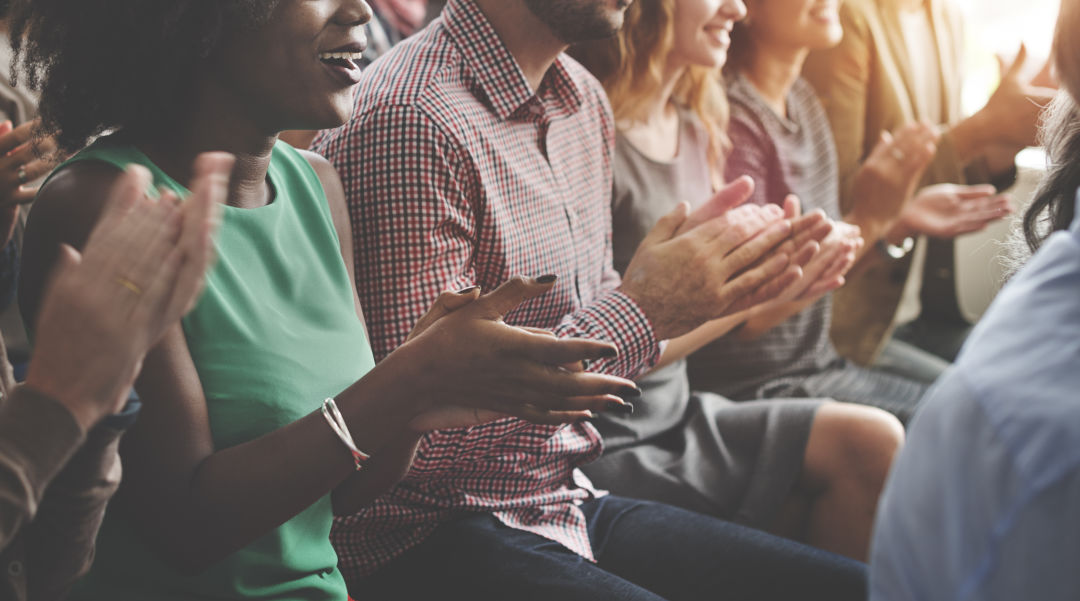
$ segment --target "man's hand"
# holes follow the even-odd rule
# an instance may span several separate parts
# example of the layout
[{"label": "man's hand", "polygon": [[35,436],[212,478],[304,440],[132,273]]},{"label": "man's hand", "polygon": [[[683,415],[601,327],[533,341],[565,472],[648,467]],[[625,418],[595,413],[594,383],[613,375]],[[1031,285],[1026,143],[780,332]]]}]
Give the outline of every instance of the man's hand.
[{"label": "man's hand", "polygon": [[620,290],[636,302],[648,317],[658,338],[665,339],[680,336],[706,322],[764,301],[778,293],[801,274],[798,269],[788,270],[791,254],[783,251],[772,252],[792,234],[792,224],[777,205],[740,205],[753,189],[748,178],[739,178],[691,215],[687,204],[683,203],[659,221],[641,243],[625,272]]}]

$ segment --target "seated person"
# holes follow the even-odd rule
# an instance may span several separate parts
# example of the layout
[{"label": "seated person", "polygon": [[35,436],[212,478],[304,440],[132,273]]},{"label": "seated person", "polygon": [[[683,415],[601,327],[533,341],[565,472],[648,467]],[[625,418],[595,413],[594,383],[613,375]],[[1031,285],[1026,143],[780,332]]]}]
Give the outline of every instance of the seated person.
[{"label": "seated person", "polygon": [[[816,397],[738,403],[701,391],[688,380],[685,360],[658,368],[638,381],[644,392],[640,411],[631,416],[605,415],[596,422],[605,442],[605,455],[582,469],[596,484],[620,494],[658,500],[771,529],[862,560],[866,557],[874,508],[892,457],[903,437],[900,424],[880,410],[828,402],[826,393],[809,394],[791,388],[773,396]],[[637,246],[658,217],[674,208],[680,199],[706,200],[721,177],[722,154],[727,151],[721,118],[727,107],[717,73],[727,59],[726,33],[746,12],[740,0],[710,1],[637,0],[627,11],[627,22],[615,38],[576,46],[574,53],[604,84],[614,110],[617,133],[614,153],[613,250],[615,268],[624,272]],[[853,261],[860,240],[858,230],[825,219],[819,213],[807,216],[823,221],[827,236],[789,293],[790,305],[803,306],[836,284]],[[766,362],[759,344],[728,337],[717,343],[730,350],[729,365],[714,365],[711,370],[737,383],[739,376],[760,377],[762,369],[778,368],[782,361]],[[803,340],[822,333],[798,320],[783,324],[769,341],[803,351],[801,364],[814,364],[815,343]],[[743,332],[751,326],[745,312],[702,329],[698,347],[742,323]],[[777,529],[777,507],[794,501],[803,507],[798,519]],[[754,199],[767,182],[755,183]],[[809,295],[809,301],[796,302],[795,297]]]},{"label": "seated person", "polygon": [[138,410],[137,403],[120,413],[145,352],[194,304],[213,252],[208,240],[215,224],[214,187],[227,187],[228,171],[205,169],[198,175],[197,193],[180,209],[173,203],[152,201],[143,196],[149,175],[133,169],[121,177],[110,194],[107,208],[81,255],[69,247],[63,249],[39,316],[36,347],[26,383],[17,387],[11,379],[0,339],[0,360],[6,361],[0,379],[0,540],[0,599],[14,601],[60,599],[87,570],[94,555],[94,541],[108,501],[118,486],[120,464],[117,449],[120,434]]},{"label": "seated person", "polygon": [[[730,59],[725,68],[728,96],[731,102],[730,151],[724,168],[727,179],[749,174],[757,182],[752,202],[782,205],[789,194],[797,194],[803,211],[820,210],[831,218],[844,220],[823,244],[828,249],[858,231],[865,243],[853,251],[861,267],[881,261],[877,246],[895,231],[906,227],[903,210],[937,147],[935,131],[925,124],[911,124],[880,140],[854,177],[854,192],[867,199],[844,213],[840,211],[836,150],[827,118],[811,87],[798,75],[809,52],[837,45],[843,34],[836,10],[807,0],[749,0],[747,20],[734,25]],[[690,359],[691,384],[739,399],[764,398],[795,395],[825,397],[880,406],[907,421],[931,382],[858,366],[839,355],[829,338],[833,293],[828,293],[785,305],[748,320],[736,334],[706,346]]]},{"label": "seated person", "polygon": [[[562,51],[572,42],[610,36],[619,29],[626,7],[598,0],[450,0],[440,20],[398,46],[364,73],[353,121],[314,142],[341,171],[355,230],[358,291],[367,309],[377,358],[407,339],[408,325],[441,290],[473,284],[488,288],[509,274],[538,268],[560,276],[553,292],[507,315],[508,323],[551,329],[559,336],[611,338],[619,347],[619,357],[590,364],[591,370],[635,377],[661,358],[661,340],[681,336],[704,322],[771,297],[800,274],[786,246],[793,227],[778,208],[751,206],[723,210],[746,197],[746,181],[734,184],[691,213],[686,205],[675,206],[644,238],[621,279],[612,267],[610,213],[614,124],[600,84]],[[412,470],[399,485],[357,514],[339,520],[333,538],[355,598],[426,598],[462,586],[476,599],[707,599],[721,590],[735,598],[782,599],[807,592],[832,599],[859,595],[856,565],[840,557],[661,503],[602,495],[577,468],[599,456],[603,442],[592,422],[551,429],[507,419],[481,428],[433,432],[424,438]],[[760,420],[726,443],[737,449],[740,473],[731,473],[728,518],[751,516],[769,525],[801,469],[803,440],[782,457],[784,472],[754,471],[754,461],[773,451],[760,439],[768,429]],[[674,402],[676,413],[686,408],[686,390]],[[638,404],[648,413],[649,398]]]},{"label": "seated person", "polygon": [[1075,150],[1080,139],[1080,47],[1074,34],[1080,25],[1080,1],[1064,0],[1061,7],[1054,47],[1059,76],[1066,89],[1050,108],[1044,129],[1051,168],[1025,218],[1025,234],[1038,251],[1001,291],[968,340],[953,369],[932,390],[910,427],[909,443],[900,456],[883,495],[875,530],[871,559],[871,598],[876,601],[969,599],[1066,601],[1077,598],[1080,580],[1076,567],[1080,548],[1080,410],[1077,393],[1080,384],[1080,218],[1078,186],[1080,169]]},{"label": "seated person", "polygon": [[123,166],[136,162],[150,171],[154,187],[184,198],[194,156],[206,149],[225,149],[237,157],[230,186],[214,190],[223,214],[215,244],[217,259],[197,306],[150,349],[134,386],[145,408],[120,449],[126,475],[101,527],[94,567],[73,593],[73,599],[102,600],[304,599],[311,601],[346,601],[347,593],[329,537],[333,515],[355,513],[408,470],[422,432],[442,427],[471,426],[510,414],[548,424],[572,422],[600,411],[636,389],[628,379],[561,368],[617,353],[613,345],[591,340],[562,341],[501,323],[501,314],[553,287],[548,279],[521,278],[481,298],[476,289],[441,295],[433,311],[416,324],[412,340],[374,366],[351,275],[351,236],[339,180],[325,161],[276,140],[283,129],[318,129],[343,124],[351,108],[369,8],[360,0],[281,0],[268,11],[266,2],[145,2],[141,0],[84,0],[76,12],[68,2],[15,1],[12,36],[26,36],[18,59],[41,86],[42,126],[67,152],[81,148],[93,134],[114,130],[61,166],[41,189],[27,227],[19,301],[29,319],[37,315],[46,274],[63,242],[81,248]]},{"label": "seated person", "polygon": [[[902,221],[906,227],[892,231],[882,255],[896,258],[869,266],[836,294],[832,337],[841,354],[862,364],[878,363],[895,371],[904,370],[920,381],[934,380],[946,364],[912,352],[912,344],[951,361],[969,327],[959,312],[955,289],[953,237],[978,230],[1012,212],[1007,199],[997,195],[988,181],[1007,188],[1015,175],[1014,154],[1034,142],[1039,108],[1048,99],[1047,90],[1031,86],[1019,77],[1023,56],[1003,74],[1002,83],[986,105],[974,115],[966,118],[961,109],[963,34],[956,0],[847,0],[838,7],[844,39],[836,46],[811,52],[802,71],[825,107],[836,144],[840,182],[840,205],[843,212],[858,210],[858,204],[877,202],[875,198],[855,193],[854,179],[883,133],[917,121],[930,123],[942,129],[937,150]],[[907,252],[915,247],[915,237],[926,235],[925,251]],[[901,338],[890,337],[895,325],[907,322]]]}]

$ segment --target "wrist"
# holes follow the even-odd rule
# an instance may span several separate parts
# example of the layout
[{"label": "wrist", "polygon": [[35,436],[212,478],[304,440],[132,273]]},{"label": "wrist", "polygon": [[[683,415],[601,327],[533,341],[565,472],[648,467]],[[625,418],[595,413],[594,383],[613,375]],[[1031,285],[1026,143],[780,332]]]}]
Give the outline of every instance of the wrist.
[{"label": "wrist", "polygon": [[39,396],[53,399],[69,412],[84,433],[91,431],[94,427],[108,413],[101,404],[87,401],[53,379],[43,376],[35,369],[32,361],[25,381],[21,386],[29,392]]},{"label": "wrist", "polygon": [[953,141],[953,145],[961,162],[965,164],[975,159],[980,155],[987,144],[986,133],[988,129],[986,124],[993,123],[993,117],[987,113],[988,109],[984,108],[951,127],[948,132]]}]

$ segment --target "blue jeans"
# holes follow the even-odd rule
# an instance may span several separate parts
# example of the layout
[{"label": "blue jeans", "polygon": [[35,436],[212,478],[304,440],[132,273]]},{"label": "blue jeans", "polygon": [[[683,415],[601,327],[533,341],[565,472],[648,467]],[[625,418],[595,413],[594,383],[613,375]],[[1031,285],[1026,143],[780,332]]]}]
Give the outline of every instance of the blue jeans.
[{"label": "blue jeans", "polygon": [[609,496],[582,504],[597,563],[591,563],[556,543],[534,534],[508,528],[490,514],[475,514],[441,525],[427,540],[349,590],[354,599],[466,599],[477,601],[538,600],[581,601],[650,601],[811,599],[860,600],[866,599],[866,569],[864,564],[729,522],[658,503]]}]

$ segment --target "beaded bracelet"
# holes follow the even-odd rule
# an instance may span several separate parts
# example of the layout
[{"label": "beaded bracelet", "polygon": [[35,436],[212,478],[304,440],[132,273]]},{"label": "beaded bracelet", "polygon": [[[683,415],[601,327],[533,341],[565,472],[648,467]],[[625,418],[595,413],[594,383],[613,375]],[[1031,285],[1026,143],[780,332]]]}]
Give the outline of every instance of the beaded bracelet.
[{"label": "beaded bracelet", "polygon": [[321,408],[322,415],[334,432],[351,453],[355,464],[355,468],[358,472],[363,466],[364,462],[370,459],[370,455],[358,449],[345,421],[338,408],[334,399],[332,398],[326,398]]}]

